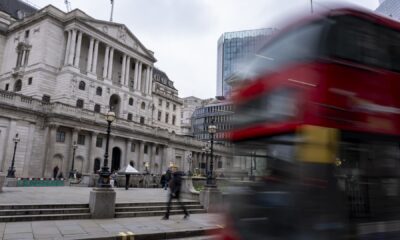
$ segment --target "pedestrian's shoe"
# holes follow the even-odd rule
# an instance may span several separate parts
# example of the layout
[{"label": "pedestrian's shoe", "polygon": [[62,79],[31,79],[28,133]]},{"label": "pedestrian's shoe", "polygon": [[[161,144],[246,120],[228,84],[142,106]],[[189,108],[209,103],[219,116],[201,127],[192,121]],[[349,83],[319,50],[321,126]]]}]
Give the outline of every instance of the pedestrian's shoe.
[{"label": "pedestrian's shoe", "polygon": [[170,218],[168,216],[164,216],[162,219],[163,220],[168,220]]},{"label": "pedestrian's shoe", "polygon": [[189,218],[189,214],[188,213],[184,215],[183,219],[188,219]]}]

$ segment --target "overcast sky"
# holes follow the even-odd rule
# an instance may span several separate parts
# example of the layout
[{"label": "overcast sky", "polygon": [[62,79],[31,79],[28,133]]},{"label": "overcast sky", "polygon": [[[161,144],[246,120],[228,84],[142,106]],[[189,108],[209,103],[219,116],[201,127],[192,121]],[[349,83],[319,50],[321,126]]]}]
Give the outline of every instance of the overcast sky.
[{"label": "overcast sky", "polygon": [[[114,0],[115,4],[113,21],[125,24],[131,31],[146,47],[154,52],[157,59],[155,66],[166,72],[170,79],[174,82],[180,97],[195,96],[202,98],[214,97],[216,93],[216,75],[217,41],[223,32],[269,27],[279,27],[279,22],[303,11],[310,11],[310,0]],[[111,9],[110,0],[69,0],[72,8],[79,8],[96,19],[109,20]],[[336,2],[353,3],[372,10],[376,9],[379,4],[379,0],[337,0]],[[39,8],[51,4],[66,12],[64,0],[29,0]],[[327,8],[327,0],[313,0],[315,10]]]}]

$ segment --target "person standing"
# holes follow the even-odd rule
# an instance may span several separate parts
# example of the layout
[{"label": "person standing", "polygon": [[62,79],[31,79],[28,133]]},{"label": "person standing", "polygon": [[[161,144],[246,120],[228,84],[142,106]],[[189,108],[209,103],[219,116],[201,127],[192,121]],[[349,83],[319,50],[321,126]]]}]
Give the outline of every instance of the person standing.
[{"label": "person standing", "polygon": [[185,206],[181,201],[180,198],[180,194],[182,182],[182,177],[183,173],[179,171],[178,172],[176,167],[172,167],[171,170],[171,178],[169,182],[169,186],[170,190],[167,205],[167,211],[165,215],[162,219],[164,220],[168,220],[170,212],[172,200],[176,199],[183,210],[184,212],[184,219],[186,219],[190,216]]},{"label": "person standing", "polygon": [[59,171],[59,167],[57,166],[55,166],[53,170],[53,178],[56,179]]}]

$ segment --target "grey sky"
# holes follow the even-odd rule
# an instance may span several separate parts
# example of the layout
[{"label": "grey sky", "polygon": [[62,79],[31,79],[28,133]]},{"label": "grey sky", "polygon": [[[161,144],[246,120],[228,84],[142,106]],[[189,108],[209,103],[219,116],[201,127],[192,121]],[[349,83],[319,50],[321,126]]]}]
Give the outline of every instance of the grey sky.
[{"label": "grey sky", "polygon": [[[147,48],[155,52],[157,60],[155,66],[166,72],[170,79],[174,81],[181,97],[193,95],[202,98],[214,97],[216,92],[216,69],[217,41],[223,32],[243,30],[266,27],[277,27],[279,22],[301,11],[309,11],[311,0],[176,0],[114,0],[115,4],[113,20],[126,25]],[[69,0],[73,9],[78,7],[94,18],[105,20],[109,20],[111,7],[110,0]],[[336,2],[353,3],[374,10],[379,4],[379,0],[337,0]],[[65,11],[64,0],[29,0],[37,6],[42,7],[51,4]],[[315,9],[327,8],[327,0],[313,0]]]}]

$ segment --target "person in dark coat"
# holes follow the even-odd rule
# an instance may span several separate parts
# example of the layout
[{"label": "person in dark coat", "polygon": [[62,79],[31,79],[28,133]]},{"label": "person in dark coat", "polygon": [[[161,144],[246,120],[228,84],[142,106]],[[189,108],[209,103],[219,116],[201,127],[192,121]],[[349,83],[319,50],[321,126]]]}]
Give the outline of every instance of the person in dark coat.
[{"label": "person in dark coat", "polygon": [[167,187],[166,174],[162,174],[160,181],[160,183],[163,189],[164,188],[166,191]]},{"label": "person in dark coat", "polygon": [[172,177],[172,173],[170,168],[167,169],[169,170],[167,170],[165,175],[165,179],[166,185],[165,183],[164,189],[167,190],[168,188],[169,181],[170,181]]},{"label": "person in dark coat", "polygon": [[59,167],[57,166],[55,166],[53,170],[53,178],[56,179],[59,171]]},{"label": "person in dark coat", "polygon": [[164,220],[168,220],[170,212],[172,200],[176,199],[183,210],[184,212],[184,219],[186,219],[190,216],[185,206],[181,201],[180,198],[180,194],[182,182],[182,179],[183,173],[179,171],[178,172],[176,167],[171,169],[171,178],[169,182],[169,187],[170,189],[169,196],[167,204],[167,211],[165,215],[162,219]]}]

